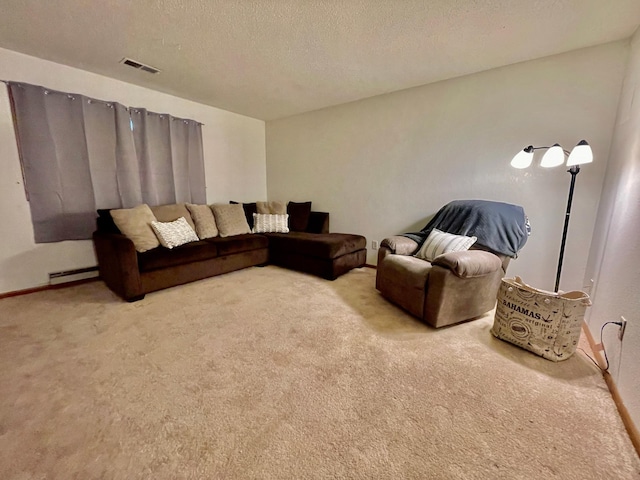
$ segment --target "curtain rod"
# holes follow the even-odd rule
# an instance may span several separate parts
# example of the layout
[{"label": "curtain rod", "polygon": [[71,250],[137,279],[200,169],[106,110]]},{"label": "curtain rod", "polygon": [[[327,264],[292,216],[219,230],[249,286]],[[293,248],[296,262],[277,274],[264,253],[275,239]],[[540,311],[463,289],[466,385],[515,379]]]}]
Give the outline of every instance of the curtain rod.
[{"label": "curtain rod", "polygon": [[[191,119],[187,119],[180,117],[175,117],[173,118],[181,120],[186,121],[191,121],[203,126],[207,125],[196,120]],[[118,103],[120,102],[109,101],[97,99],[90,98],[90,100],[101,103],[105,104],[114,103]],[[0,82],[6,84],[8,87],[10,83],[25,83],[27,82],[7,81],[9,80],[0,79]],[[142,107],[125,107],[128,111],[141,109]],[[158,115],[168,115],[174,117],[170,114],[153,112],[146,112],[149,113],[154,113]],[[58,93],[66,94],[66,92],[59,92],[53,89],[48,89],[54,91]],[[47,87],[39,87],[47,89]],[[82,95],[81,93],[76,95]],[[74,95],[72,94],[67,94],[68,95]]]}]

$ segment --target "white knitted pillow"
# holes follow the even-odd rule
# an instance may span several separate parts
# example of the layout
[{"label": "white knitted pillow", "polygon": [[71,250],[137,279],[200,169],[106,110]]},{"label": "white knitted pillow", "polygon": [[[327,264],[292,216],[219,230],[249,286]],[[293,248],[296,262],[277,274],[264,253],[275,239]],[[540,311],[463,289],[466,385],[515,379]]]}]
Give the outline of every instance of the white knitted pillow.
[{"label": "white knitted pillow", "polygon": [[265,214],[253,213],[254,223],[253,233],[289,233],[288,222],[289,214]]},{"label": "white knitted pillow", "polygon": [[191,242],[198,241],[199,239],[195,232],[184,217],[181,217],[174,221],[165,223],[156,221],[151,222],[151,226],[156,234],[162,246],[170,249]]},{"label": "white knitted pillow", "polygon": [[415,256],[416,257],[432,262],[438,256],[445,253],[468,250],[478,239],[474,236],[470,237],[446,233],[434,228],[429,235]]}]

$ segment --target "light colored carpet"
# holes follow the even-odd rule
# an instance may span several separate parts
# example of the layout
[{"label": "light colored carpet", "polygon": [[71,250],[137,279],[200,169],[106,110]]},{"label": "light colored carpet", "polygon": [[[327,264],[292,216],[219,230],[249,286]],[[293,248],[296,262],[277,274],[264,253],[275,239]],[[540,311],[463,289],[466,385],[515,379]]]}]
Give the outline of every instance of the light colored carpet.
[{"label": "light colored carpet", "polygon": [[357,269],[333,282],[271,266],[244,270],[148,295],[145,300],[130,305],[119,300],[100,282],[0,300],[0,478],[8,480],[45,479],[301,479],[305,478],[384,479],[421,478],[446,479],[638,479],[640,462],[627,436],[601,375],[581,353],[558,365],[491,337],[491,317],[437,331],[422,324],[388,303],[374,289],[375,270]]}]

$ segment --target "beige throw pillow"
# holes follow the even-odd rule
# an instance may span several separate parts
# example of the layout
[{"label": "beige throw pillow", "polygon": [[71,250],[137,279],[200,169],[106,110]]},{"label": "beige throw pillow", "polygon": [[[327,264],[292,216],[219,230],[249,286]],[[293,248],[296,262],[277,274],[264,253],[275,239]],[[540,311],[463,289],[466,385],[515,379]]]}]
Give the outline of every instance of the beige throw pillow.
[{"label": "beige throw pillow", "polygon": [[158,222],[171,222],[176,220],[181,217],[184,217],[191,227],[195,230],[195,225],[187,208],[184,203],[178,204],[170,204],[159,206],[150,207]]},{"label": "beige throw pillow", "polygon": [[217,227],[213,213],[208,205],[199,205],[187,203],[186,206],[190,213],[195,225],[195,230],[200,240],[201,239],[212,238],[218,236],[219,232]]},{"label": "beige throw pillow", "polygon": [[139,252],[144,252],[150,250],[159,246],[159,242],[151,226],[152,222],[156,221],[156,218],[148,205],[144,204],[130,209],[115,209],[110,212],[114,222],[121,232],[133,242],[135,249]]},{"label": "beige throw pillow", "polygon": [[286,202],[273,201],[267,202],[258,201],[260,202],[256,202],[257,210],[257,214],[287,214]]},{"label": "beige throw pillow", "polygon": [[434,228],[429,235],[415,256],[416,257],[432,262],[438,256],[445,253],[461,251],[466,251],[476,242],[477,238],[476,236],[469,237],[461,235],[456,235],[444,232]]},{"label": "beige throw pillow", "polygon": [[198,241],[198,237],[195,232],[188,223],[184,217],[183,217],[171,222],[161,222],[155,221],[151,223],[151,225],[157,236],[162,246],[163,246],[169,249],[191,242]]},{"label": "beige throw pillow", "polygon": [[249,233],[252,233],[247,222],[242,204],[212,204],[211,208],[214,214],[215,220],[221,237],[225,237]]}]

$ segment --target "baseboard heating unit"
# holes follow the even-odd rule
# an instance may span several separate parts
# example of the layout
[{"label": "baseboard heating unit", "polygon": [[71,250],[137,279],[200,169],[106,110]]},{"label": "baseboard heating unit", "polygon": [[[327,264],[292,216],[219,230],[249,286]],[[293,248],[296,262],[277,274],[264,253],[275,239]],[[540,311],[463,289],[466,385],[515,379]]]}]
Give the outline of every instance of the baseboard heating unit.
[{"label": "baseboard heating unit", "polygon": [[49,285],[56,285],[96,277],[98,276],[98,267],[96,266],[90,267],[49,273]]}]

